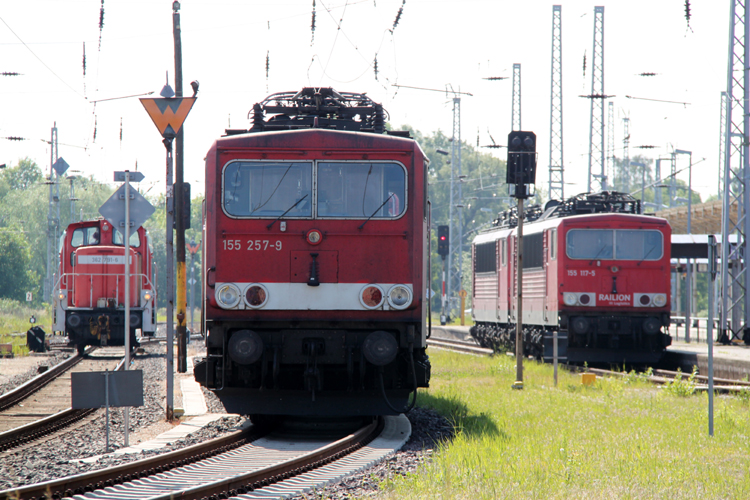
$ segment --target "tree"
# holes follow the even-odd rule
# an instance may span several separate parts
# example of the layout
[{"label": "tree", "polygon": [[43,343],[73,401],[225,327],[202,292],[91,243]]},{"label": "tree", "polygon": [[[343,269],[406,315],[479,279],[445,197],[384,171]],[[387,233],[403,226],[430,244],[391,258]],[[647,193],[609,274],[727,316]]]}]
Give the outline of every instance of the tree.
[{"label": "tree", "polygon": [[39,283],[38,276],[31,268],[32,254],[30,245],[22,232],[16,227],[0,228],[0,297],[21,301],[25,301],[26,292],[32,292],[37,298],[39,290]]},{"label": "tree", "polygon": [[20,160],[17,166],[12,168],[6,169],[3,173],[3,178],[8,184],[11,190],[27,190],[40,181],[43,177],[42,172],[34,161],[27,157]]}]

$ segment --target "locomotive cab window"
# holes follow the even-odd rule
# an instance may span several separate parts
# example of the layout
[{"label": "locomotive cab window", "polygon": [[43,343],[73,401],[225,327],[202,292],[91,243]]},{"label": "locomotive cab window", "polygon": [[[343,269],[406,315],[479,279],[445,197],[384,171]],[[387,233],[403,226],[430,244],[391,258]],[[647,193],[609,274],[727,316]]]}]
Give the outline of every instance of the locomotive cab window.
[{"label": "locomotive cab window", "polygon": [[87,227],[83,228],[75,229],[71,237],[71,246],[75,248],[82,246],[98,245],[100,240],[99,229],[98,227]]},{"label": "locomotive cab window", "polygon": [[[137,231],[131,233],[129,239],[129,247],[140,247],[141,243],[139,234]],[[118,230],[113,230],[113,244],[119,246],[124,246],[124,235]]]},{"label": "locomotive cab window", "polygon": [[394,163],[364,162],[319,162],[317,166],[317,216],[323,218],[397,218],[404,213],[406,206],[406,171],[400,164]]},{"label": "locomotive cab window", "polygon": [[226,214],[233,217],[283,218],[318,218],[397,219],[405,213],[407,206],[406,192],[407,180],[406,170],[401,164],[394,162],[316,162],[313,169],[313,162],[289,162],[233,161],[224,168],[222,191],[223,206]]},{"label": "locomotive cab window", "polygon": [[302,217],[310,217],[312,213],[312,162],[275,162],[253,161],[238,161],[229,163],[224,170],[222,190],[224,211],[230,216],[249,217],[278,217],[285,214],[287,218]]},{"label": "locomotive cab window", "polygon": [[663,235],[659,231],[635,229],[630,230],[594,229],[571,229],[566,236],[566,252],[568,257],[572,259],[611,260],[660,260],[663,254]]}]

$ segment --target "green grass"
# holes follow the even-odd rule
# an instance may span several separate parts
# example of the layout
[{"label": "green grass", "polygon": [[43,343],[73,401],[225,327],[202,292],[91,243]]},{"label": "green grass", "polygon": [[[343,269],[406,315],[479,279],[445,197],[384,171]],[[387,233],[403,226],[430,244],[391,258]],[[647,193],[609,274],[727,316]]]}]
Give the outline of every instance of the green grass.
[{"label": "green grass", "polygon": [[615,379],[600,379],[591,387],[580,386],[580,377],[560,371],[558,388],[554,387],[551,366],[525,361],[524,390],[511,390],[515,375],[515,359],[504,356],[482,358],[431,350],[432,372],[431,388],[420,393],[419,406],[432,407],[452,421],[458,430],[456,437],[442,446],[429,462],[413,474],[385,482],[382,498],[497,499],[560,499],[579,498],[602,499],[705,499],[750,498],[750,479],[745,462],[750,443],[749,397],[716,397],[715,402],[715,437],[707,436],[707,396],[683,389],[661,389],[648,384],[636,375]]},{"label": "green grass", "polygon": [[39,309],[28,307],[26,303],[5,299],[0,299],[0,343],[9,343],[13,344],[13,351],[16,356],[28,354],[28,348],[26,345],[26,337],[25,332],[32,326],[29,320],[33,314],[36,319],[36,324],[41,326],[49,336],[50,333],[49,328],[52,322],[50,309]]}]

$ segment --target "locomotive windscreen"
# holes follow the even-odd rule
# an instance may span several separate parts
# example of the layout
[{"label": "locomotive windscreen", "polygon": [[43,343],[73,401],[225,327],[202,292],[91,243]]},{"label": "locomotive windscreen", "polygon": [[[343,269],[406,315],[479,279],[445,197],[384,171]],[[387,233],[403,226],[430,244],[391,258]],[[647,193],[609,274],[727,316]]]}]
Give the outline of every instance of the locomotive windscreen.
[{"label": "locomotive windscreen", "polygon": [[[140,247],[141,245],[140,237],[138,232],[131,232],[129,239],[129,247]],[[124,239],[123,234],[118,230],[113,231],[113,245],[122,246]]]},{"label": "locomotive windscreen", "polygon": [[71,246],[75,248],[82,246],[98,245],[100,240],[99,235],[99,230],[98,226],[93,226],[91,227],[78,228],[73,231],[71,238]]},{"label": "locomotive windscreen", "polygon": [[312,162],[285,162],[239,161],[229,163],[224,170],[223,179],[223,193],[224,207],[227,214],[235,216],[264,217],[278,217],[288,211],[287,217],[310,217],[312,213]]},{"label": "locomotive windscreen", "polygon": [[393,163],[351,162],[320,162],[317,166],[317,214],[321,217],[360,217],[387,218],[400,216],[405,209],[405,200],[406,172],[401,165]]},{"label": "locomotive windscreen", "polygon": [[659,231],[634,229],[630,230],[595,229],[571,229],[566,235],[566,251],[569,258],[574,259],[633,260],[659,260],[663,255],[663,236]]},{"label": "locomotive windscreen", "polygon": [[230,216],[275,218],[283,215],[287,218],[398,218],[406,211],[406,170],[401,164],[393,162],[286,162],[237,161],[226,165],[223,177],[223,203],[225,211]]}]

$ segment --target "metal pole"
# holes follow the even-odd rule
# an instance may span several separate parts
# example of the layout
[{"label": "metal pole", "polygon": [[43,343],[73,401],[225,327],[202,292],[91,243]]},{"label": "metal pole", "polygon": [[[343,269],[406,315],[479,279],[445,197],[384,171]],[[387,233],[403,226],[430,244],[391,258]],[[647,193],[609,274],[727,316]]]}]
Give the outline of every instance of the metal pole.
[{"label": "metal pole", "polygon": [[442,258],[443,267],[442,265],[442,311],[440,321],[441,325],[445,325],[447,321],[446,296],[446,259],[444,255]]},{"label": "metal pole", "polygon": [[109,414],[109,385],[108,380],[109,376],[108,369],[105,369],[105,419],[106,423],[105,427],[106,441],[106,452],[109,452],[110,448],[109,437],[109,421],[110,423]]},{"label": "metal pole", "polygon": [[[645,192],[645,183],[646,179],[645,170],[646,166],[644,162],[642,165],[642,179],[641,200],[641,214],[645,213],[645,198],[644,200]],[[658,206],[656,210],[660,210]]]},{"label": "metal pole", "polygon": [[[175,195],[174,199],[176,207],[175,212],[177,279],[177,310],[176,317],[178,322],[177,327],[178,349],[178,372],[183,373],[187,372],[187,355],[186,300],[186,266],[185,243],[184,205],[183,174],[183,143],[184,126],[176,133],[175,152]],[[180,17],[179,12],[180,4],[176,0],[173,4],[173,20],[175,63],[175,97],[182,98],[182,58]]]},{"label": "metal pole", "polygon": [[173,420],[174,414],[173,389],[174,367],[174,255],[173,231],[174,225],[174,197],[173,174],[172,138],[168,137],[163,140],[167,149],[166,182],[166,205],[167,209],[166,232],[166,276],[167,314],[166,357],[166,417],[167,421]]},{"label": "metal pole", "polygon": [[71,204],[70,221],[71,223],[74,222],[75,210],[74,183],[74,176],[70,176],[69,178],[70,182],[70,200]]},{"label": "metal pole", "polygon": [[[125,285],[124,300],[125,308],[124,331],[125,361],[124,370],[129,370],[130,358],[130,257],[130,248],[129,244],[130,234],[130,186],[129,182],[130,178],[129,171],[125,169],[125,218],[124,231]],[[124,426],[124,447],[129,446],[129,407],[123,407],[124,416],[123,418]]]},{"label": "metal pole", "polygon": [[713,379],[713,333],[714,311],[714,292],[713,285],[716,275],[716,243],[714,235],[708,235],[708,242],[709,281],[708,292],[708,320],[707,331],[708,353],[708,428],[709,436],[713,436],[713,398],[714,394]]},{"label": "metal pole", "polygon": [[[194,241],[191,245],[191,262],[190,285],[190,331],[193,332],[194,330],[194,286],[195,282],[194,277],[194,260],[195,253],[192,249],[195,245]],[[190,339],[188,338],[188,344]]]},{"label": "metal pole", "polygon": [[[523,317],[522,312],[523,262],[523,227],[524,211],[523,193],[515,193],[518,197],[518,214],[517,218],[518,222],[517,231],[517,267],[516,271],[517,275],[517,306],[516,329],[516,367],[517,371],[516,378],[513,388],[518,389],[523,389],[523,355],[524,351],[522,329]],[[516,189],[524,189],[525,185],[517,184]]]},{"label": "metal pole", "polygon": [[554,377],[554,386],[557,387],[558,383],[558,332],[556,328],[553,332],[553,355]]},{"label": "metal pole", "polygon": [[[687,287],[687,306],[685,309],[685,342],[690,342],[690,331],[691,321],[690,317],[692,313],[693,305],[693,259],[688,258]],[[692,234],[690,226],[690,219],[692,210],[693,186],[693,153],[689,153],[690,165],[688,165],[688,234]]]}]

